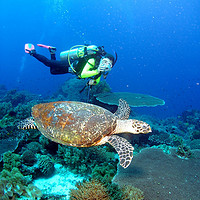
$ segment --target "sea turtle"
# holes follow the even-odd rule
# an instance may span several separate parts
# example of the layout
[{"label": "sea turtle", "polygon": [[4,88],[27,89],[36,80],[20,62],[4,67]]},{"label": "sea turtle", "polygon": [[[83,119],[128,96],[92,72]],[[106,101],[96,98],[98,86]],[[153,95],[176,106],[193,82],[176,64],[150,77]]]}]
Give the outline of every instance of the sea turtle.
[{"label": "sea turtle", "polygon": [[38,104],[32,107],[32,117],[28,118],[21,122],[18,126],[19,129],[23,129],[36,128],[46,137],[55,142],[66,145],[70,146],[81,147],[88,147],[100,145],[104,144],[107,142],[113,146],[117,152],[119,156],[120,160],[120,165],[126,169],[130,164],[133,156],[133,152],[134,148],[127,140],[114,134],[129,132],[135,134],[152,132],[150,126],[145,122],[133,119],[128,120],[130,112],[130,108],[126,101],[120,99],[118,109],[114,114],[107,110],[99,106],[87,103],[72,101],[62,101]]}]

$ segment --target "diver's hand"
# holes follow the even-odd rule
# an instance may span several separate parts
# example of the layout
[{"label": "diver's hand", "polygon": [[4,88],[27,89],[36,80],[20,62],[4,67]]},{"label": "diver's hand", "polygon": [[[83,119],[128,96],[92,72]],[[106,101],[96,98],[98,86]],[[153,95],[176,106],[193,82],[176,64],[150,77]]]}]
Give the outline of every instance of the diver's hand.
[{"label": "diver's hand", "polygon": [[96,80],[91,79],[91,81],[90,79],[88,83],[87,83],[89,86],[96,85],[97,81],[96,83]]},{"label": "diver's hand", "polygon": [[108,66],[104,65],[99,65],[98,70],[98,72],[105,72],[106,71],[106,67]]}]

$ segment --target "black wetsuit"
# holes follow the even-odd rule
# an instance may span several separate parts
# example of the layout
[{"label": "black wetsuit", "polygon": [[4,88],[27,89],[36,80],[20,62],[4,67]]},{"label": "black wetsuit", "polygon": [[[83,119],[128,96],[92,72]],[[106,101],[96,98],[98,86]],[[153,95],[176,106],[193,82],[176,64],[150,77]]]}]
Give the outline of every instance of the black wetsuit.
[{"label": "black wetsuit", "polygon": [[56,58],[55,54],[51,54],[51,60],[42,55],[38,54],[35,52],[33,52],[32,55],[34,57],[45,65],[49,67],[50,67],[50,73],[55,75],[60,74],[64,74],[69,72],[68,68],[70,67],[68,61],[62,61],[56,60]]}]

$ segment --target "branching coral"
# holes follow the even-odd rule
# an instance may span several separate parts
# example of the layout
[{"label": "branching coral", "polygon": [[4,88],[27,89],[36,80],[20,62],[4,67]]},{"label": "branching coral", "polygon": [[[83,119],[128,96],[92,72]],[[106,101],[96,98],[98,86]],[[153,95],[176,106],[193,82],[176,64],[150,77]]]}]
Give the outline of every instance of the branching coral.
[{"label": "branching coral", "polygon": [[85,181],[81,183],[77,183],[76,185],[77,189],[71,189],[70,194],[70,200],[105,200],[109,200],[110,198],[107,190],[105,186],[100,181],[96,180],[92,180],[88,181]]}]

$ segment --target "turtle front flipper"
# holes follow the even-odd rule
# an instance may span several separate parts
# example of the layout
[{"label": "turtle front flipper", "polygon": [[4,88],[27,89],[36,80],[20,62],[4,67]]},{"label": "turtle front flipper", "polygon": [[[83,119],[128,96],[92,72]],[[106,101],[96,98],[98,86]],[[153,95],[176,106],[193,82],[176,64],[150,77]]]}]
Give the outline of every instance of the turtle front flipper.
[{"label": "turtle front flipper", "polygon": [[113,146],[117,152],[119,156],[120,160],[120,164],[123,168],[127,168],[130,164],[133,157],[133,151],[134,149],[132,145],[125,139],[116,135],[112,135],[107,137],[107,142]]},{"label": "turtle front flipper", "polygon": [[121,99],[119,99],[119,105],[117,110],[114,114],[117,118],[121,120],[125,120],[129,118],[130,112],[130,108],[128,104],[125,100]]},{"label": "turtle front flipper", "polygon": [[37,129],[37,127],[35,123],[33,118],[31,117],[25,119],[21,121],[20,121],[17,127],[19,129]]}]

